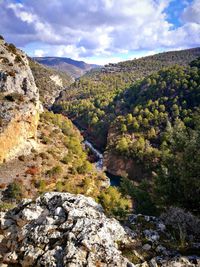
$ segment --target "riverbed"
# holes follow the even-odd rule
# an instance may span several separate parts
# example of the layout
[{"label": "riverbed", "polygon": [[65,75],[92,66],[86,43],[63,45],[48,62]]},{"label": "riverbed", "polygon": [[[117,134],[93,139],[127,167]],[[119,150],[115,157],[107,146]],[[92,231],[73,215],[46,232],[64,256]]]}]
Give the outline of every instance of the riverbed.
[{"label": "riverbed", "polygon": [[99,171],[105,171],[105,172],[106,176],[110,179],[110,185],[113,186],[119,186],[120,184],[121,177],[120,176],[116,176],[111,174],[104,169],[103,160],[103,155],[100,151],[96,149],[92,143],[87,140],[86,140],[82,143],[84,143],[85,147],[87,147],[94,155],[97,160],[95,162],[95,166],[98,172]]}]

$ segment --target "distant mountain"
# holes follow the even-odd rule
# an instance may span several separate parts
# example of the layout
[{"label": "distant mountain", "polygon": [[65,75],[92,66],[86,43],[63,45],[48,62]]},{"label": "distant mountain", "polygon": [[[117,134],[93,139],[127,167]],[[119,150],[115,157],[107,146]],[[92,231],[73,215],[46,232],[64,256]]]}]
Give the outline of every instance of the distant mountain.
[{"label": "distant mountain", "polygon": [[83,75],[88,71],[89,71],[94,68],[98,68],[101,66],[93,64],[88,64],[83,61],[77,61],[70,58],[60,57],[34,57],[33,59],[39,63],[55,69],[60,71],[65,72],[70,75],[74,78],[77,78]]}]

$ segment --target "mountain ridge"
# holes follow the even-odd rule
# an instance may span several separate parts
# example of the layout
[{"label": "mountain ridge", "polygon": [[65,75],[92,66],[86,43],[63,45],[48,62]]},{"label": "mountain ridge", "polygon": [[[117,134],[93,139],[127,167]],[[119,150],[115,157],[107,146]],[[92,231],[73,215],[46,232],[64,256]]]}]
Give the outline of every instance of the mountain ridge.
[{"label": "mountain ridge", "polygon": [[39,63],[44,65],[55,69],[61,71],[66,72],[66,73],[71,75],[73,78],[77,78],[83,75],[88,71],[94,68],[98,68],[101,66],[94,64],[89,64],[83,61],[74,60],[70,58],[62,57],[33,57],[33,60],[37,61]]}]

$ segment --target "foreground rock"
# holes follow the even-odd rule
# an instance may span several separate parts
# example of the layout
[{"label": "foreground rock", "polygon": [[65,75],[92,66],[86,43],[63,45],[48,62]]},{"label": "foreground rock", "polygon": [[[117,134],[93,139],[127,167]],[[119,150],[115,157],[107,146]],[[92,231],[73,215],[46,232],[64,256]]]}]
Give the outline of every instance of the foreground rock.
[{"label": "foreground rock", "polygon": [[2,215],[1,224],[5,237],[3,241],[9,251],[3,255],[3,262],[10,264],[21,264],[21,266],[67,266],[71,267],[80,266],[117,266],[121,267],[126,266],[135,266],[122,256],[117,244],[125,244],[130,243],[130,239],[127,235],[123,227],[114,219],[110,219],[105,216],[103,212],[102,207],[91,199],[80,195],[76,196],[68,193],[47,193],[42,197],[38,198],[35,202],[26,200],[16,208]]},{"label": "foreground rock", "polygon": [[39,117],[39,113],[41,109],[39,99],[39,93],[37,88],[26,56],[22,51],[17,49],[14,45],[8,44],[0,37],[0,145],[0,163],[15,157],[21,154],[28,154],[32,148],[36,145],[35,139],[36,139],[37,128]]}]

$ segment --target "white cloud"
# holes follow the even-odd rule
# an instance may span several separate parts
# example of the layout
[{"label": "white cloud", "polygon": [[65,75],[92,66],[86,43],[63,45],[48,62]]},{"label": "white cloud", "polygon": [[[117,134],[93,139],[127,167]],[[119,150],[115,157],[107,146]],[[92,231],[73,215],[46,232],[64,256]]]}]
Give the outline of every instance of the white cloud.
[{"label": "white cloud", "polygon": [[2,6],[0,2],[0,14],[2,27],[8,34],[9,39],[22,47],[34,42],[40,42],[41,48],[34,49],[35,53],[41,54],[42,49],[48,55],[65,56],[75,58],[98,58],[103,57],[112,61],[119,60],[113,54],[133,52],[139,50],[155,51],[159,49],[171,49],[179,47],[187,47],[198,46],[200,43],[200,0],[195,0],[191,3],[184,1],[186,6],[181,17],[182,19],[182,25],[177,28],[170,24],[167,20],[166,9],[172,0],[95,0],[58,0],[52,0],[47,3],[46,0],[34,1],[36,0],[26,0],[21,4],[17,4],[12,0],[8,1],[4,0]]},{"label": "white cloud", "polygon": [[191,23],[195,23],[199,24],[200,22],[200,0],[194,0],[192,4],[187,6],[184,10],[182,17],[183,21],[186,23],[190,22]]},{"label": "white cloud", "polygon": [[45,55],[45,51],[44,51],[41,49],[36,49],[34,52],[34,56],[37,57],[43,57]]}]

